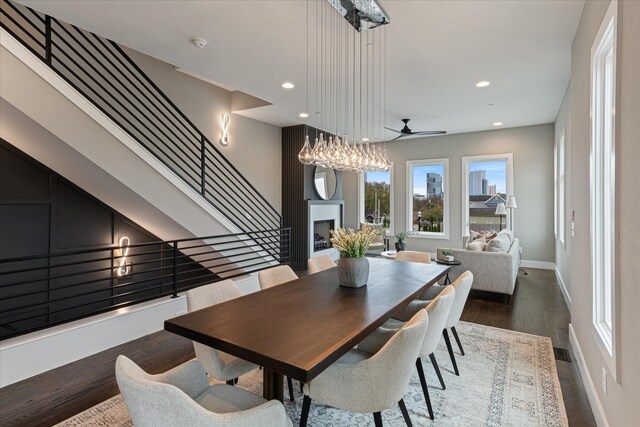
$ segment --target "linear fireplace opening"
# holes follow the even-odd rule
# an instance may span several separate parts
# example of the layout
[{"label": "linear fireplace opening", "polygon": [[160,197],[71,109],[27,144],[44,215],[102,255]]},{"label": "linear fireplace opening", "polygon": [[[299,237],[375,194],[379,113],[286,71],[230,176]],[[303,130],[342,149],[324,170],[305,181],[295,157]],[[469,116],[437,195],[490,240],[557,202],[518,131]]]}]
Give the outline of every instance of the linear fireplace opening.
[{"label": "linear fireplace opening", "polygon": [[332,246],[330,239],[330,230],[333,230],[335,226],[335,222],[332,218],[331,220],[326,220],[314,221],[314,225],[313,229],[314,233],[314,252],[315,252],[331,248]]}]

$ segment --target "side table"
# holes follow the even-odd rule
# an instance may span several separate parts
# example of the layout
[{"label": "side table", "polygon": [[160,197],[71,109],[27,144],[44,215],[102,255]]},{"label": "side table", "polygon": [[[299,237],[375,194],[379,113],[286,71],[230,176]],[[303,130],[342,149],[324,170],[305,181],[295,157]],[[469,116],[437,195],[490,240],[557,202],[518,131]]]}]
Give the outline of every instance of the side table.
[{"label": "side table", "polygon": [[[457,260],[450,261],[442,259],[436,259],[435,261],[437,264],[451,266],[458,266],[462,264],[461,261]],[[445,286],[450,284],[451,282],[449,276],[449,272],[447,272],[447,273],[444,284]]]}]

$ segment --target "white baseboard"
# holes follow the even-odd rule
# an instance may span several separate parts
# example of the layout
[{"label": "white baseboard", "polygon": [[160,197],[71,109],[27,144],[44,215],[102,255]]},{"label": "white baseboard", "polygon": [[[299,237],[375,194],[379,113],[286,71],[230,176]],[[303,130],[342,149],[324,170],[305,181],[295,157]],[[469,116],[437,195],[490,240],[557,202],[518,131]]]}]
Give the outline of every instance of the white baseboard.
[{"label": "white baseboard", "polygon": [[586,390],[588,398],[596,423],[600,427],[609,427],[602,405],[599,399],[592,379],[588,371],[584,357],[572,324],[569,324],[569,333],[570,343],[572,348],[583,380],[583,384]]},{"label": "white baseboard", "polygon": [[556,277],[562,294],[566,304],[569,310],[571,310],[571,298],[560,273],[556,265],[555,271]]},{"label": "white baseboard", "polygon": [[[0,388],[108,349],[164,329],[164,321],[187,312],[185,293],[177,298],[167,297],[108,312],[3,341],[0,345]],[[260,289],[257,274],[244,276],[235,280],[238,287],[243,294],[251,293]]]},{"label": "white baseboard", "polygon": [[527,268],[532,268],[550,270],[554,270],[557,268],[556,267],[555,263],[551,262],[536,261],[530,260],[522,260],[521,263],[520,267]]}]

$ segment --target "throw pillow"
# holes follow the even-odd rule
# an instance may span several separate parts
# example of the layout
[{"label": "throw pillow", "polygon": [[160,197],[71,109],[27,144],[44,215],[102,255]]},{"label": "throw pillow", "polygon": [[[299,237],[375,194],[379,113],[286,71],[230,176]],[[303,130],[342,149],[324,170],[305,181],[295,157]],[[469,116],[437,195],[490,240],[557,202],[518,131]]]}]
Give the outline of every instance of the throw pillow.
[{"label": "throw pillow", "polygon": [[508,235],[503,233],[499,233],[495,238],[491,240],[486,244],[485,251],[490,252],[498,252],[505,253],[510,249],[511,243]]},{"label": "throw pillow", "polygon": [[514,238],[513,231],[506,229],[504,229],[499,232],[499,234],[501,234],[506,235],[508,238],[510,243],[512,243]]},{"label": "throw pillow", "polygon": [[486,243],[485,242],[484,236],[481,236],[468,243],[466,249],[472,251],[484,251]]}]

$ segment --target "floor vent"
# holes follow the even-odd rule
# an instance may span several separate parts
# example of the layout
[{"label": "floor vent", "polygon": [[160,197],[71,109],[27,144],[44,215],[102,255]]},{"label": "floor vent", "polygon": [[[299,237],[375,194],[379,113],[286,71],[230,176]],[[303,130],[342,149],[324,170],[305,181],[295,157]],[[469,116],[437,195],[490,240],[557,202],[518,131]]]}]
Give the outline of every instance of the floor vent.
[{"label": "floor vent", "polygon": [[553,347],[555,359],[559,361],[570,362],[571,362],[571,358],[568,350],[563,348]]}]

